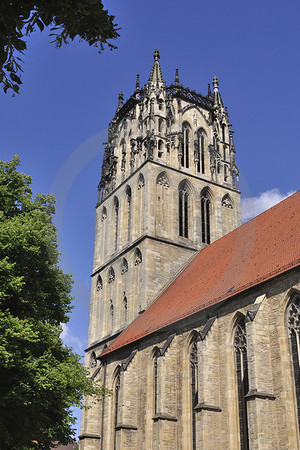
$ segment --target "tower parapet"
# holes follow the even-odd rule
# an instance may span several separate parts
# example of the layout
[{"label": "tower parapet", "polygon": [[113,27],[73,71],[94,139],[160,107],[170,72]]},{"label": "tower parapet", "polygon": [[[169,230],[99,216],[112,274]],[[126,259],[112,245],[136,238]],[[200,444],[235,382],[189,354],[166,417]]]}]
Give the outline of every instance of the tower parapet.
[{"label": "tower parapet", "polygon": [[[183,170],[198,177],[213,181],[238,191],[238,169],[232,154],[233,143],[227,108],[223,104],[219,88],[219,82],[217,77],[213,77],[213,94],[209,87],[207,95],[203,95],[180,84],[178,69],[176,71],[174,84],[168,85],[164,82],[159,61],[159,52],[155,49],[154,56],[154,62],[148,82],[141,90],[138,74],[134,93],[123,105],[123,93],[119,94],[118,105],[115,115],[109,126],[108,140],[105,152],[101,180],[99,186],[101,193],[99,199],[103,200],[124,180],[149,159],[178,170]],[[199,138],[199,129],[206,133],[203,150]],[[188,143],[184,134],[185,129],[189,130]]]}]

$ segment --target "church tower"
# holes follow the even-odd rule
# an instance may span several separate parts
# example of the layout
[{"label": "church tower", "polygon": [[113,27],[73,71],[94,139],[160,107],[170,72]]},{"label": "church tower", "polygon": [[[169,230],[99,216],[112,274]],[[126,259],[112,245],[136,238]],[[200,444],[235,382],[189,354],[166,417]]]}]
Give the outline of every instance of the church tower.
[{"label": "church tower", "polygon": [[153,65],[148,82],[142,88],[137,74],[135,91],[125,103],[120,92],[116,113],[109,127],[100,183],[96,215],[95,245],[93,266],[89,331],[87,359],[92,366],[93,360],[137,315],[142,314],[159,292],[195,253],[240,225],[240,195],[238,183],[238,171],[235,160],[235,149],[227,109],[223,104],[219,90],[217,77],[213,77],[213,92],[208,85],[208,93],[203,95],[181,85],[177,68],[174,83],[167,86],[162,75],[159,52],[155,49]]}]

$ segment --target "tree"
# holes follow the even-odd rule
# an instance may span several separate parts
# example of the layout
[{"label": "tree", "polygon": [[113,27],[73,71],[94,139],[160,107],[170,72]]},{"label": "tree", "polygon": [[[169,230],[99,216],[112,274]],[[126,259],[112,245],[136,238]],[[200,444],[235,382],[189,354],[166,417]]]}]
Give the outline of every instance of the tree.
[{"label": "tree", "polygon": [[52,41],[58,48],[77,37],[86,42],[91,46],[97,46],[101,52],[106,45],[111,49],[117,48],[108,41],[119,36],[117,26],[114,22],[114,16],[109,15],[103,8],[102,0],[1,0],[0,5],[0,82],[5,93],[10,89],[17,93],[22,82],[20,78],[22,70],[21,65],[22,61],[21,57],[26,49],[25,36],[29,36],[35,30],[51,26],[50,35],[53,39]]},{"label": "tree", "polygon": [[[63,273],[58,264],[59,258],[57,247],[56,230],[52,222],[54,211],[54,197],[50,195],[38,195],[33,199],[31,188],[31,178],[17,171],[20,158],[16,157],[9,162],[0,162],[0,449],[50,448],[53,442],[58,441],[63,444],[71,442],[74,436],[72,428],[73,419],[70,409],[72,405],[82,405],[83,395],[97,396],[103,394],[104,388],[93,384],[79,360],[79,356],[73,353],[71,348],[64,345],[60,337],[62,329],[60,323],[66,323],[69,319],[72,298],[70,294],[72,283],[71,277]],[[39,442],[35,448],[33,441]]]}]

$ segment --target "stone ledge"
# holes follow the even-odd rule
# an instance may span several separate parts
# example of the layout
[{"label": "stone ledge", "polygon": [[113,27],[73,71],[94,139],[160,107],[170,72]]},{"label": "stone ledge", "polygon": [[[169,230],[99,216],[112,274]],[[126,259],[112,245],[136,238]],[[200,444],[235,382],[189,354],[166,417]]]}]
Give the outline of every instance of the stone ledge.
[{"label": "stone ledge", "polygon": [[169,414],[162,413],[158,413],[151,419],[156,422],[156,421],[163,420],[172,421],[176,422],[178,419],[174,416],[169,415]]},{"label": "stone ledge", "polygon": [[221,412],[222,410],[222,408],[218,406],[206,404],[207,403],[199,403],[195,406],[194,410],[197,411],[205,410],[210,411]]},{"label": "stone ledge", "polygon": [[115,428],[116,431],[124,429],[131,430],[137,430],[138,428],[137,426],[128,424],[121,424],[123,423],[116,425]]},{"label": "stone ledge", "polygon": [[82,433],[84,434],[79,435],[79,440],[88,439],[95,439],[100,440],[102,436],[98,435],[86,433]]},{"label": "stone ledge", "polygon": [[252,389],[246,394],[245,398],[248,400],[259,398],[264,399],[275,400],[276,398],[276,396],[274,394],[266,392],[260,392],[256,389]]}]

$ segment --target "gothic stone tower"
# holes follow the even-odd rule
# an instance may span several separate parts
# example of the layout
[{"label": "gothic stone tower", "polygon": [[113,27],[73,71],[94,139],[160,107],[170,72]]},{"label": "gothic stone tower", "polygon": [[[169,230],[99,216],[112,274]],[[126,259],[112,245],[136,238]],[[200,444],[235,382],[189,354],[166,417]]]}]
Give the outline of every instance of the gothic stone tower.
[{"label": "gothic stone tower", "polygon": [[94,359],[136,316],[144,311],[158,293],[196,252],[240,225],[240,196],[233,138],[227,110],[223,105],[216,76],[213,80],[213,93],[208,87],[208,94],[204,96],[180,85],[177,69],[174,84],[167,86],[163,79],[159,59],[159,51],[154,51],[154,62],[147,85],[141,88],[138,75],[135,90],[131,97],[123,105],[123,93],[119,94],[118,107],[109,128],[102,170],[96,216],[95,247],[92,280],[87,362],[92,365]]}]

